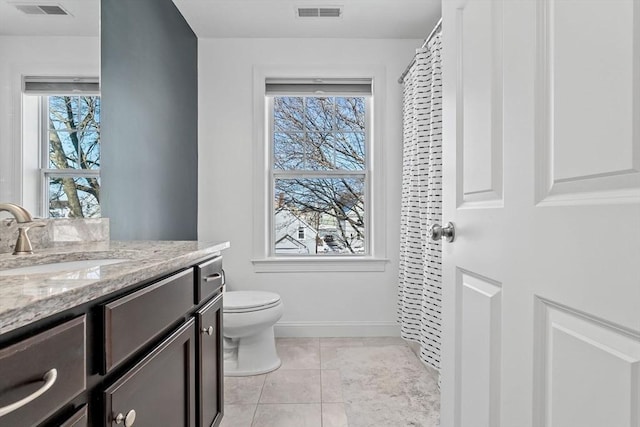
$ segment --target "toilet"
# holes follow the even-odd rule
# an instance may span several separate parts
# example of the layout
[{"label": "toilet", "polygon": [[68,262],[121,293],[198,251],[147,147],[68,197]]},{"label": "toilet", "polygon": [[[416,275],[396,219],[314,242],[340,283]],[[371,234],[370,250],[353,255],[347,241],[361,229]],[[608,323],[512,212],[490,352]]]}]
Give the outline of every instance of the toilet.
[{"label": "toilet", "polygon": [[283,315],[283,305],[278,294],[270,292],[256,291],[225,291],[223,301],[224,370],[224,376],[247,376],[263,374],[274,370],[280,367],[281,362],[276,352],[274,332],[274,325]]}]

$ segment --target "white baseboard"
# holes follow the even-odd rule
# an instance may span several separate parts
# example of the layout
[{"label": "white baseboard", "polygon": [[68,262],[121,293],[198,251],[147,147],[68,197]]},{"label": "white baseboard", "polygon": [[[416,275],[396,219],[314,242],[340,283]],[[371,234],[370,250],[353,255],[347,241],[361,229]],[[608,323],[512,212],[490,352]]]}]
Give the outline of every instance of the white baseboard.
[{"label": "white baseboard", "polygon": [[310,321],[300,321],[296,322],[277,322],[275,325],[275,337],[367,337],[390,336],[400,336],[400,327],[395,321],[322,321],[318,322]]}]

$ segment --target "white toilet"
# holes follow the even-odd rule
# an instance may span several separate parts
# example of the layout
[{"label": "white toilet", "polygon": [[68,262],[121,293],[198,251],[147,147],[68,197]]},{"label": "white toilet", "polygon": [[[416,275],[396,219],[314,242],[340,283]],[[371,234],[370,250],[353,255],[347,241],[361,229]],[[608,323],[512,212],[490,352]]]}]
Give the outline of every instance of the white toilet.
[{"label": "white toilet", "polygon": [[274,333],[274,325],[283,315],[283,305],[278,294],[269,292],[257,291],[228,291],[224,293],[223,306],[224,365],[224,376],[246,376],[262,374],[272,371],[280,367],[281,362],[276,352]]}]

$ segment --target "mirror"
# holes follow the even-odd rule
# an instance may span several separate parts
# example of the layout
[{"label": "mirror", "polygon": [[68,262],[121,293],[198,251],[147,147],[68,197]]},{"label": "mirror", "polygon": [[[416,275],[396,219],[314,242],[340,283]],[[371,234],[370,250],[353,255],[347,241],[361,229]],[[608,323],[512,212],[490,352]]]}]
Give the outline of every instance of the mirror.
[{"label": "mirror", "polygon": [[[34,216],[77,217],[78,210],[74,203],[90,204],[90,196],[99,199],[99,102],[95,92],[85,92],[84,79],[97,81],[100,71],[100,54],[99,31],[100,0],[61,0],[38,3],[31,1],[0,0],[0,111],[0,202],[12,202],[25,206]],[[59,86],[30,86],[33,90],[25,94],[24,77],[69,84],[63,89]],[[53,168],[64,169],[59,173],[45,173]],[[96,213],[86,209],[81,216],[90,216]]]}]

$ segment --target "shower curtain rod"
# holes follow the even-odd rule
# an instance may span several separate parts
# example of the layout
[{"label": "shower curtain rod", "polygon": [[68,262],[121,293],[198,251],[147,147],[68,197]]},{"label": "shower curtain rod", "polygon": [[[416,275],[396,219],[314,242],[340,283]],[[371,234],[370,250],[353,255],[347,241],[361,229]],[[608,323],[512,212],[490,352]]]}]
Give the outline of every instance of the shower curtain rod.
[{"label": "shower curtain rod", "polygon": [[[421,47],[422,48],[426,47],[428,43],[441,27],[442,25],[442,19],[441,17],[431,32],[428,36],[424,41]],[[415,55],[412,60],[401,75],[398,80],[398,83],[402,84],[404,81],[404,79],[412,66],[414,65],[415,61]]]}]

